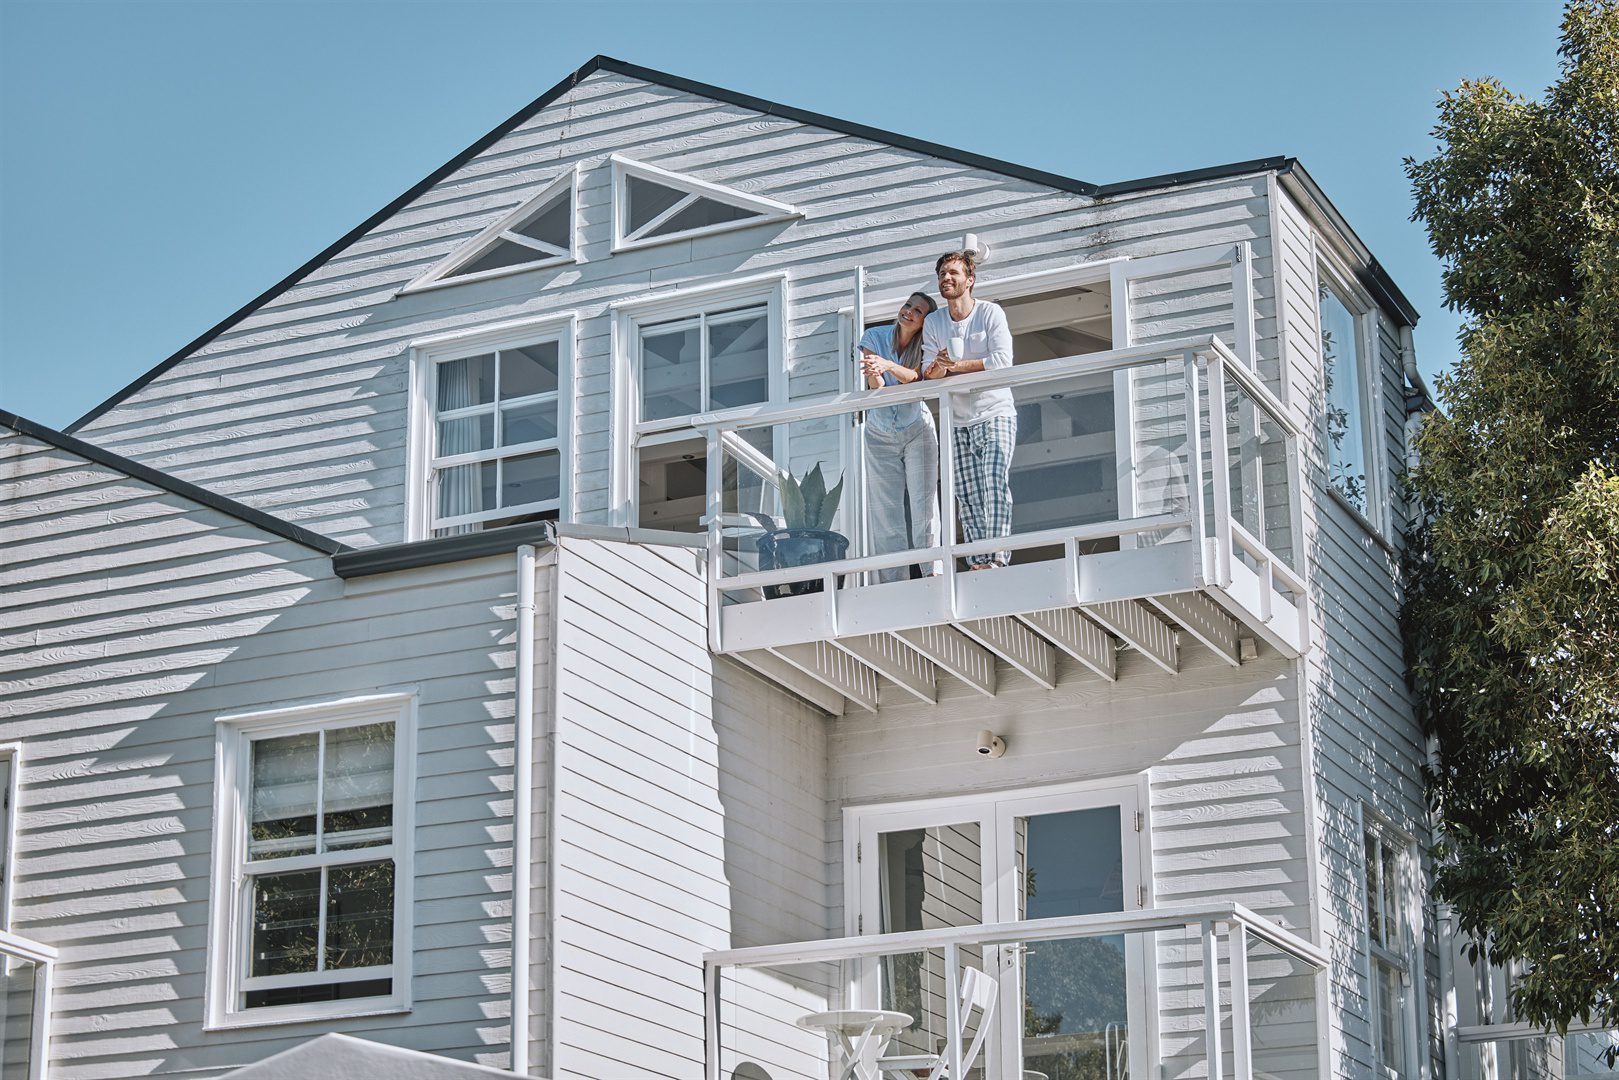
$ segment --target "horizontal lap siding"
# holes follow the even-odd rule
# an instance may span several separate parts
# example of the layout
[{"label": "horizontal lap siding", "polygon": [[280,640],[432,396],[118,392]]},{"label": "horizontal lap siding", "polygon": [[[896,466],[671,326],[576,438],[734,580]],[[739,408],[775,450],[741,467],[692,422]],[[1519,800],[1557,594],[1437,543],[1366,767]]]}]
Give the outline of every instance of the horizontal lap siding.
[{"label": "horizontal lap siding", "polygon": [[[1285,318],[1290,401],[1306,434],[1300,445],[1306,473],[1305,534],[1311,558],[1314,648],[1307,663],[1307,715],[1312,726],[1321,868],[1319,886],[1323,918],[1323,943],[1332,957],[1330,1068],[1334,1075],[1371,1076],[1370,988],[1365,985],[1365,920],[1362,905],[1362,841],[1355,824],[1355,806],[1366,805],[1427,845],[1421,771],[1424,751],[1406,687],[1398,616],[1397,557],[1378,542],[1361,521],[1328,492],[1324,461],[1323,390],[1318,317],[1317,245],[1326,244],[1290,197],[1277,199],[1282,258],[1277,288]],[[1375,423],[1385,490],[1392,492],[1389,513],[1395,539],[1405,526],[1405,507],[1398,497],[1397,474],[1403,467],[1403,379],[1397,329],[1381,312],[1366,352],[1379,393],[1368,415]],[[1430,1015],[1435,1005],[1437,962],[1430,911],[1424,945],[1429,980],[1422,1011]]]},{"label": "horizontal lap siding", "polygon": [[[211,1077],[331,1029],[492,1065],[507,1061],[510,912],[510,842],[514,559],[498,558],[345,583],[333,577],[328,557],[25,437],[8,436],[0,448],[0,741],[22,743],[13,929],[60,947],[53,1075],[68,1080],[162,1074]],[[212,831],[215,716],[408,688],[418,700],[413,1009],[411,1015],[205,1033],[202,1026]]]},{"label": "horizontal lap siding", "polygon": [[[714,949],[820,937],[826,925],[827,868],[824,734],[817,714],[706,651],[706,597],[698,555],[692,551],[570,539],[562,541],[557,560],[556,761],[554,957],[557,979],[553,1024],[554,1076],[613,1080],[620,1077],[697,1078],[703,1067],[702,955]],[[772,1063],[801,1061],[806,1048],[762,1047]],[[797,1016],[805,1012],[803,989],[782,994]]]},{"label": "horizontal lap siding", "polygon": [[[930,283],[933,258],[973,230],[994,249],[979,292],[993,300],[996,277],[1118,255],[1145,255],[1246,240],[1256,242],[1262,333],[1275,308],[1264,288],[1266,218],[1263,176],[1214,181],[1099,201],[612,74],[598,72],[236,326],[87,426],[85,435],[99,443],[355,545],[391,542],[402,536],[406,490],[408,342],[421,336],[523,317],[571,312],[579,315],[575,389],[574,505],[580,521],[608,519],[611,358],[607,304],[626,297],[784,269],[791,272],[787,337],[788,390],[795,398],[833,392],[840,384],[836,309],[849,303],[852,270],[864,264],[872,291],[897,291]],[[614,152],[792,204],[806,212],[801,220],[611,254],[611,183],[605,156]],[[575,164],[579,166],[580,263],[401,296],[396,292],[499,216]],[[1205,309],[1212,293],[1171,298],[1163,329],[1201,329],[1230,322]]]}]

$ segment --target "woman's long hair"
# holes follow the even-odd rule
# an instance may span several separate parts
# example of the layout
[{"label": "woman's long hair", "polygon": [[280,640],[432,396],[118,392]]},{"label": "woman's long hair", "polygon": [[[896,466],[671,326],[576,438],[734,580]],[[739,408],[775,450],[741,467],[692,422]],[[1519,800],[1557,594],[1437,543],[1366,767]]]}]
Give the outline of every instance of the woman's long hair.
[{"label": "woman's long hair", "polygon": [[[910,370],[919,371],[923,362],[923,334],[919,328],[898,358],[899,363]],[[919,291],[910,295],[909,300],[919,297],[926,302],[929,315],[937,309],[937,304],[929,294]],[[896,341],[898,336],[898,323],[896,319],[895,328]]]}]

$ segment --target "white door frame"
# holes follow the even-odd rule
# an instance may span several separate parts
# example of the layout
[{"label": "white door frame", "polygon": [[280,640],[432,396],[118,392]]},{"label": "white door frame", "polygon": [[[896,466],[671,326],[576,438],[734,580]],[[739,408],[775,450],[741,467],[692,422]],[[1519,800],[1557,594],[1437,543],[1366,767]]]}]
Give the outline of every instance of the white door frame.
[{"label": "white door frame", "polygon": [[[1015,921],[1018,886],[1014,821],[1020,817],[1110,806],[1120,807],[1124,910],[1139,910],[1153,904],[1148,775],[1144,772],[1134,776],[844,808],[845,928],[847,934],[878,934],[880,905],[878,839],[883,833],[973,822],[980,825],[983,912],[986,923]],[[1127,969],[1131,974],[1128,1008],[1131,1061],[1148,1062],[1157,1042],[1156,1010],[1147,1007],[1156,997],[1154,952],[1140,936],[1127,940]],[[988,1054],[999,1059],[999,1075],[1004,1078],[1020,1074],[1021,1006],[997,1009],[1002,1021],[988,1044]],[[993,954],[1002,985],[1001,1002],[1019,1002],[1019,950],[1004,946],[985,954],[987,967]],[[869,862],[863,858],[868,849],[874,856]],[[871,926],[862,917],[869,912]]]}]

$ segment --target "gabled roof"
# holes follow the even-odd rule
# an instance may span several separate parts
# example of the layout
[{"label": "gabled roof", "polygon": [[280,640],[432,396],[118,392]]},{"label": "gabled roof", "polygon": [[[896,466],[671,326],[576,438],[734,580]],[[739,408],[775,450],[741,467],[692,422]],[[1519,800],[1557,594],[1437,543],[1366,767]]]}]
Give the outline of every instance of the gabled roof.
[{"label": "gabled roof", "polygon": [[[200,349],[402,209],[596,72],[614,73],[780,117],[1097,199],[1131,192],[1163,188],[1262,171],[1291,172],[1299,168],[1297,159],[1287,156],[1269,157],[1100,185],[740,93],[599,54],[281,280],[68,426],[67,432],[75,432]],[[1374,259],[1369,272],[1374,293],[1386,299],[1410,324],[1416,321],[1415,310]]]},{"label": "gabled roof", "polygon": [[207,507],[223,513],[275,535],[329,555],[351,550],[347,545],[280,519],[255,508],[212,492],[171,475],[4,410],[0,410],[0,428],[6,428]]}]

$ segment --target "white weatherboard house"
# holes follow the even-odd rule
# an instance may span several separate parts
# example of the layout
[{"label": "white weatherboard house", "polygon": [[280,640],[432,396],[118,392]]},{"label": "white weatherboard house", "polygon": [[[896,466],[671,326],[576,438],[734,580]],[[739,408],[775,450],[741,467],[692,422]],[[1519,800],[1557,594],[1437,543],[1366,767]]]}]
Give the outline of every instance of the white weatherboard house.
[{"label": "white weatherboard house", "polygon": [[[818,1080],[1540,1076],[1575,1063],[1490,1048],[1456,1011],[1451,955],[1426,894],[1423,744],[1405,691],[1396,619],[1406,417],[1424,399],[1409,343],[1415,314],[1300,164],[1283,157],[1097,187],[598,57],[253,302],[62,433],[0,414],[1,744],[5,801],[5,1077],[318,1075],[323,1046],[351,1074],[468,1076],[467,1065],[568,1080]],[[1018,408],[1011,566],[969,575],[953,521],[936,551],[873,555],[861,409],[851,345],[965,242],[987,251],[976,294],[1004,306],[1016,342],[1013,368],[882,392],[935,410],[947,460],[963,392],[1009,386]],[[849,546],[835,561],[777,568],[759,554],[760,521],[815,464],[842,491],[832,528]],[[879,583],[876,570],[935,559],[947,573]]]}]

